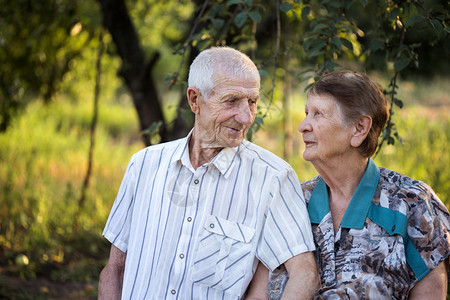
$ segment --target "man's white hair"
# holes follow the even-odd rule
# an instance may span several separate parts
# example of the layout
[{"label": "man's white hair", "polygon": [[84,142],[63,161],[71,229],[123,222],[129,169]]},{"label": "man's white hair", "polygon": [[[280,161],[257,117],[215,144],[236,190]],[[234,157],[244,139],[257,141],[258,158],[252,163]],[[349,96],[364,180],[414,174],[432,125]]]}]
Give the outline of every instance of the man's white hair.
[{"label": "man's white hair", "polygon": [[229,47],[214,47],[203,51],[198,55],[190,66],[188,82],[189,87],[196,87],[207,100],[210,97],[213,90],[215,88],[214,75],[221,74],[228,76],[237,77],[243,80],[253,80],[256,78],[260,80],[258,69],[250,58],[242,52]]}]

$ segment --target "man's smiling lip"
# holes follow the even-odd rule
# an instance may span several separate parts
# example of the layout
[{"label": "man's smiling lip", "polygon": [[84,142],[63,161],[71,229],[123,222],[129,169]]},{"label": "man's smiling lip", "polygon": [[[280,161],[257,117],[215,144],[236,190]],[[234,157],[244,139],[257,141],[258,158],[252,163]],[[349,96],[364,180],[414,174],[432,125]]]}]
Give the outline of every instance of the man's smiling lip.
[{"label": "man's smiling lip", "polygon": [[307,147],[312,145],[316,143],[315,142],[307,140],[304,140],[305,146]]},{"label": "man's smiling lip", "polygon": [[232,127],[226,127],[227,129],[233,132],[238,133],[242,132],[243,129],[236,129]]}]

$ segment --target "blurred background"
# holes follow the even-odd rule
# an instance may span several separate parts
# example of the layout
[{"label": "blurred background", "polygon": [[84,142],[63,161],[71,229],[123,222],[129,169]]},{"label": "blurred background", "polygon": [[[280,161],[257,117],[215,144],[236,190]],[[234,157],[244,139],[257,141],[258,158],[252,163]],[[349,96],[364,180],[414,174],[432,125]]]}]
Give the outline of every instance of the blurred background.
[{"label": "blurred background", "polygon": [[319,76],[335,70],[349,69],[365,72],[383,86],[391,104],[391,117],[380,141],[382,146],[375,158],[376,164],[427,182],[449,209],[450,178],[449,133],[450,126],[449,1],[301,0],[219,0],[215,1],[129,0],[0,0],[0,299],[96,299],[99,272],[107,262],[110,245],[101,235],[129,159],[133,153],[149,145],[185,136],[191,128],[193,119],[185,98],[187,69],[192,59],[202,50],[211,46],[227,45],[242,50],[254,60],[260,71],[262,86],[257,118],[247,138],[274,152],[292,165],[302,182],[316,175],[313,166],[302,159],[303,144],[297,128],[304,117],[305,91]]}]

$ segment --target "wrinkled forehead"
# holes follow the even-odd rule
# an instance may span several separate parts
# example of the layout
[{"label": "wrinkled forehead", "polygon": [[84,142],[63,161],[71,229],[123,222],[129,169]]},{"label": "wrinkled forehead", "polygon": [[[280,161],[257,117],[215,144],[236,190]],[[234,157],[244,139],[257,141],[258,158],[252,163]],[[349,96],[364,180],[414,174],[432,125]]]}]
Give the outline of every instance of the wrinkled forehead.
[{"label": "wrinkled forehead", "polygon": [[228,86],[232,86],[241,87],[247,89],[257,89],[259,94],[260,80],[259,76],[255,76],[248,74],[242,76],[236,75],[230,75],[223,72],[218,72],[212,75],[212,79],[216,88],[221,87]]}]

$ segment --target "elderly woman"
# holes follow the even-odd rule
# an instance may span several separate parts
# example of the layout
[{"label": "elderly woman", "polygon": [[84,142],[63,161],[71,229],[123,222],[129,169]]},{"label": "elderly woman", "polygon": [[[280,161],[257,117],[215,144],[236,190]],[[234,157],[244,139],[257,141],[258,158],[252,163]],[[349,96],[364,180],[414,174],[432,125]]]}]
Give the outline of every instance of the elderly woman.
[{"label": "elderly woman", "polygon": [[[316,294],[316,298],[333,299],[445,299],[447,291],[447,270],[445,264],[450,253],[449,212],[430,187],[423,182],[409,178],[394,171],[377,167],[371,157],[377,149],[379,136],[388,119],[389,111],[388,102],[379,86],[363,74],[347,71],[327,74],[312,86],[305,109],[306,117],[299,127],[305,144],[304,159],[312,163],[320,175],[302,185],[311,221],[316,248],[315,255],[321,278],[321,287]],[[276,299],[281,297],[288,275],[282,267],[269,274],[269,298]],[[267,271],[259,267],[257,277]]]}]

